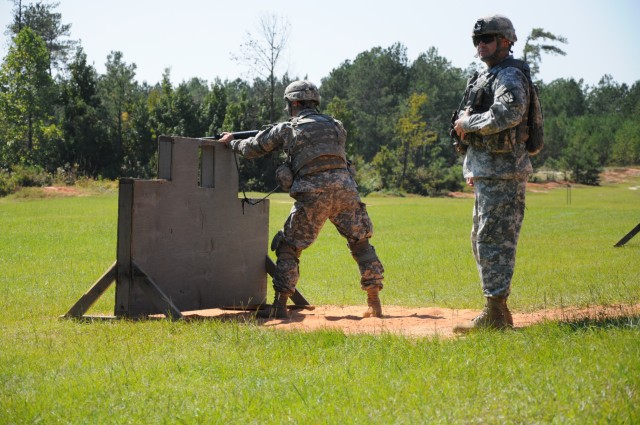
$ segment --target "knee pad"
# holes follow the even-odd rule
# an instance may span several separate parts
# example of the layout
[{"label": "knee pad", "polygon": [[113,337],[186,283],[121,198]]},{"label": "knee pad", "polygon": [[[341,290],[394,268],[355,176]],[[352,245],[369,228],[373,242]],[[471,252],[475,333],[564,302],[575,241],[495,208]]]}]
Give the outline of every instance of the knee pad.
[{"label": "knee pad", "polygon": [[358,264],[363,264],[371,261],[378,260],[378,258],[374,248],[369,242],[369,240],[365,238],[352,243],[350,242],[348,245],[350,249],[352,255]]},{"label": "knee pad", "polygon": [[270,247],[271,251],[276,251],[279,246],[284,240],[284,232],[281,230],[274,235]]},{"label": "knee pad", "polygon": [[274,237],[271,244],[271,250],[275,252],[278,259],[292,259],[297,260],[299,256],[298,250],[296,248],[285,241],[283,230],[279,230]]}]

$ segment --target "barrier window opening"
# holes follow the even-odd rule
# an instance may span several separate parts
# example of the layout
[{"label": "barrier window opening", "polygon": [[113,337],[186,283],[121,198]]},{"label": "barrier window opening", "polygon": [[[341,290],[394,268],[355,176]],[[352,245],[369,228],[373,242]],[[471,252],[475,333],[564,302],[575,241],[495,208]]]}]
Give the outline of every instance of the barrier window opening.
[{"label": "barrier window opening", "polygon": [[214,167],[215,161],[215,150],[213,146],[200,146],[199,153],[199,171],[198,169],[199,177],[199,186],[205,188],[215,188],[215,177],[214,179],[215,171]]}]

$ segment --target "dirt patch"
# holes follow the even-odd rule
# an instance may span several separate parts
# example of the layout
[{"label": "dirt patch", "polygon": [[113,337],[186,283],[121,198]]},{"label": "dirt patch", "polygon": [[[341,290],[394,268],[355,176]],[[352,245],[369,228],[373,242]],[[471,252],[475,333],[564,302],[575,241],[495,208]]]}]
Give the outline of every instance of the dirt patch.
[{"label": "dirt patch", "polygon": [[562,188],[565,188],[569,186],[579,186],[573,183],[561,182],[549,181],[551,182],[537,183],[533,183],[531,182],[527,183],[527,191],[532,192],[541,193],[545,193],[551,190]]},{"label": "dirt patch", "polygon": [[449,192],[447,196],[453,198],[472,198],[475,196],[473,192]]},{"label": "dirt patch", "polygon": [[603,182],[612,183],[623,183],[628,181],[633,178],[640,177],[640,168],[622,168],[618,169],[610,169],[606,170],[601,174],[601,178]]},{"label": "dirt patch", "polygon": [[[528,192],[539,193],[546,193],[550,191],[550,190],[566,188],[568,186],[577,187],[581,186],[574,183],[561,182],[553,181],[541,183],[535,183],[531,182],[527,183],[526,189]],[[446,196],[453,198],[472,198],[475,196],[474,192],[449,192]]]},{"label": "dirt patch", "polygon": [[82,191],[77,188],[69,186],[48,186],[41,189],[46,193],[50,194],[62,196],[79,196],[83,195]]},{"label": "dirt patch", "polygon": [[[450,337],[454,336],[452,329],[454,325],[467,322],[479,314],[478,310],[451,309],[430,307],[422,308],[409,308],[398,306],[384,306],[384,318],[361,318],[366,306],[343,306],[321,305],[312,310],[292,310],[291,319],[256,319],[259,325],[269,328],[291,331],[339,330],[347,334],[380,334],[387,333],[413,337],[437,336]],[[523,328],[546,320],[559,321],[575,321],[587,319],[598,320],[610,318],[636,316],[640,316],[640,304],[634,305],[594,306],[586,308],[568,308],[538,311],[529,313],[513,313],[514,324],[515,328]],[[209,319],[248,321],[254,321],[254,312],[240,312],[218,309],[185,312],[186,320]]]}]

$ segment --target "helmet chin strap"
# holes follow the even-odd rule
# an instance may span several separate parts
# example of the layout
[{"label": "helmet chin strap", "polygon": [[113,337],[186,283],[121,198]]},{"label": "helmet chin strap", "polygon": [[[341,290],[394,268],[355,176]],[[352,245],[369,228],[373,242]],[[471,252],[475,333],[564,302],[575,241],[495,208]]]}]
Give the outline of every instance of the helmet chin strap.
[{"label": "helmet chin strap", "polygon": [[295,101],[287,101],[287,105],[286,108],[285,108],[290,117],[293,117],[297,115],[301,111],[301,107],[299,102]]}]

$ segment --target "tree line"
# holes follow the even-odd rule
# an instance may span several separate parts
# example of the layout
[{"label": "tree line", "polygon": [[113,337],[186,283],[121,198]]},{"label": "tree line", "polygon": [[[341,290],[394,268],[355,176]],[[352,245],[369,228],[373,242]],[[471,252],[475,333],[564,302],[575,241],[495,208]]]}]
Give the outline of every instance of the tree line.
[{"label": "tree line", "polygon": [[[161,135],[199,137],[226,131],[260,129],[264,124],[288,119],[275,100],[296,77],[275,74],[274,62],[265,64],[269,72],[250,81],[240,79],[210,82],[196,77],[175,85],[167,68],[160,82],[153,85],[136,81],[136,63],[127,63],[121,52],[113,51],[107,56],[103,75],[90,64],[80,43],[68,40],[70,27],[55,10],[57,3],[38,2],[27,6],[16,0],[15,20],[8,27],[11,43],[0,69],[0,194],[6,194],[19,185],[39,184],[56,176],[114,179],[120,177],[153,178],[156,172],[157,138]],[[433,47],[409,62],[404,44],[396,43],[388,47],[375,47],[341,63],[321,80],[322,111],[342,120],[348,132],[348,154],[357,166],[359,187],[364,194],[375,191],[435,196],[462,189],[461,160],[454,152],[449,135],[450,120],[475,64],[466,69],[456,68]],[[545,149],[533,159],[535,168],[562,171],[567,178],[580,183],[598,184],[598,174],[603,166],[640,164],[640,81],[628,87],[604,75],[597,86],[586,86],[582,80],[561,79],[539,84],[545,119]],[[275,187],[274,171],[282,160],[276,153],[256,161],[239,161],[243,188],[247,190],[268,191]],[[537,28],[529,37],[523,53],[529,57],[534,74],[539,68],[545,45],[533,43],[537,38],[565,41]],[[275,44],[277,33],[270,31],[271,48],[282,49],[284,38]]]}]

